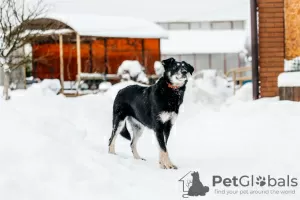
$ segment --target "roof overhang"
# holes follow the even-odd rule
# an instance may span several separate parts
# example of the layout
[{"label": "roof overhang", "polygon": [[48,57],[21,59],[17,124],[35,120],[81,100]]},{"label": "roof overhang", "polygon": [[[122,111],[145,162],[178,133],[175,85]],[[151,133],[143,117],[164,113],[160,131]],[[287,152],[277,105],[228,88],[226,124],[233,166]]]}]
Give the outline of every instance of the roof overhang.
[{"label": "roof overhang", "polygon": [[[66,15],[58,14],[51,14],[44,18],[34,20],[34,29],[38,31],[39,20],[42,24],[42,22],[47,20],[49,21],[53,20],[54,22],[61,23],[60,27],[74,30],[76,32],[81,36],[105,37],[118,38],[168,38],[168,32],[158,25],[153,22],[147,21],[147,20],[130,17],[110,16],[105,16],[86,14],[77,14],[79,15],[71,14]],[[66,26],[61,25],[63,24]]]}]

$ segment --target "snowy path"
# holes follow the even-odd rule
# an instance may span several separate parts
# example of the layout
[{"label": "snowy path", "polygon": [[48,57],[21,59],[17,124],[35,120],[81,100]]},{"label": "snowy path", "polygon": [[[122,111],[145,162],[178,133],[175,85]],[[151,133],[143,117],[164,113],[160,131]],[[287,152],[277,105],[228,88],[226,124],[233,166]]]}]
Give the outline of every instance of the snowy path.
[{"label": "snowy path", "polygon": [[11,200],[28,199],[32,200],[101,199],[111,200],[172,199],[180,199],[182,193],[179,179],[191,170],[199,171],[201,182],[209,186],[211,190],[205,197],[199,197],[194,199],[284,199],[300,199],[300,190],[297,186],[295,195],[225,195],[215,194],[212,185],[212,175],[219,175],[227,177],[246,175],[263,175],[284,176],[288,175],[300,178],[300,137],[298,127],[300,112],[300,103],[279,102],[275,99],[264,99],[256,102],[240,103],[222,107],[219,111],[193,109],[189,107],[181,114],[170,138],[168,147],[172,161],[178,166],[179,170],[161,170],[158,166],[158,149],[151,132],[146,131],[138,144],[139,153],[148,161],[138,161],[133,159],[129,147],[129,142],[119,137],[116,146],[117,156],[107,154],[107,143],[111,128],[111,110],[112,102],[109,98],[99,95],[68,99],[55,96],[27,95],[23,96],[24,91],[16,94],[10,102],[0,101],[0,199]]}]

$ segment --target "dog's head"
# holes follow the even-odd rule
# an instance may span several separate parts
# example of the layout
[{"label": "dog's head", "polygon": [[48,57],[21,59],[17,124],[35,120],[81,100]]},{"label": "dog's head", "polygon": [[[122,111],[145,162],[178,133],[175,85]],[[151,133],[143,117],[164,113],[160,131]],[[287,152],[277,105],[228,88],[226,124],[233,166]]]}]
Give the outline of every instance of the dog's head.
[{"label": "dog's head", "polygon": [[162,64],[165,70],[164,75],[164,76],[172,85],[176,87],[180,87],[186,84],[189,76],[193,74],[194,69],[191,65],[184,61],[180,62],[178,62],[173,58],[172,57],[162,61]]}]

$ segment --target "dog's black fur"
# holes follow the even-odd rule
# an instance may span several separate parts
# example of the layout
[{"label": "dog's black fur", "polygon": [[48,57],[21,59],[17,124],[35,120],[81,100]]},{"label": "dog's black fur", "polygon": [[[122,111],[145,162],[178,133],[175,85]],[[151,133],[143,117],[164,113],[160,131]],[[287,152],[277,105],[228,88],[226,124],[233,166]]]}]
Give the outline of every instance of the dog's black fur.
[{"label": "dog's black fur", "polygon": [[[154,130],[162,153],[165,152],[166,154],[161,154],[161,156],[167,155],[167,149],[166,146],[173,123],[179,111],[179,108],[183,101],[187,80],[187,73],[193,74],[194,69],[191,65],[183,61],[178,63],[173,57],[162,61],[165,71],[163,76],[154,85],[147,87],[136,85],[129,86],[119,91],[115,99],[113,107],[113,129],[111,137],[109,141],[110,153],[114,153],[114,142],[115,138],[118,133],[131,141],[131,137],[126,124],[125,119],[131,126],[133,131],[138,132],[142,131],[142,126],[144,126]],[[166,168],[177,168],[170,161],[168,157],[160,158],[161,167]],[[133,133],[132,143],[131,144],[132,148],[135,148],[136,143],[135,138],[137,139],[141,133]],[[132,149],[133,153],[137,150]],[[138,156],[133,155],[137,158],[141,158]]]}]

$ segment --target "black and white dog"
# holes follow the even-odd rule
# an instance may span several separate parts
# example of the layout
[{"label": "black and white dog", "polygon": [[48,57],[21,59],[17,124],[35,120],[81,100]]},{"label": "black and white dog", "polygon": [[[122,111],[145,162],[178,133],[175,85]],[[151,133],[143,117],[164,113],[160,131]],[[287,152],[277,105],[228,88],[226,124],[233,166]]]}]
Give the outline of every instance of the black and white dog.
[{"label": "black and white dog", "polygon": [[[113,127],[112,134],[109,140],[109,153],[115,154],[115,144],[116,136],[119,134],[131,141],[131,147],[133,155],[135,159],[142,159],[139,155],[136,148],[137,142],[143,131],[144,127],[147,127],[154,130],[160,149],[159,163],[161,168],[174,169],[178,169],[170,160],[166,147],[170,132],[178,114],[180,105],[182,104],[187,81],[188,81],[188,73],[192,75],[194,68],[189,64],[183,61],[178,63],[173,57],[162,61],[165,71],[163,76],[154,85],[147,87],[136,85],[127,86],[127,87],[119,91],[114,101],[113,110]],[[132,140],[127,127],[129,122],[132,128]]]}]

